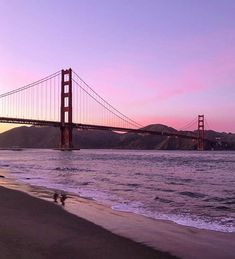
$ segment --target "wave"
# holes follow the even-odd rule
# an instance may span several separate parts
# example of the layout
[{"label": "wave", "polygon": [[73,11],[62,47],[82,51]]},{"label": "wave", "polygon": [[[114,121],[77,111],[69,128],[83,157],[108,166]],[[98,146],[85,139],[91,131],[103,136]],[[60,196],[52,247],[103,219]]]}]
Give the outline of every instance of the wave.
[{"label": "wave", "polygon": [[204,199],[204,201],[209,202],[220,202],[224,204],[234,204],[235,202],[235,197],[223,197],[225,198],[217,197],[209,197],[211,198]]},{"label": "wave", "polygon": [[175,190],[169,189],[164,189],[158,188],[158,190],[163,192],[167,192],[172,193],[170,192],[175,192]]},{"label": "wave", "polygon": [[129,212],[137,214],[158,220],[158,219],[165,220],[169,220],[181,225],[193,227],[200,229],[205,229],[224,232],[235,232],[234,221],[233,219],[229,218],[225,218],[219,222],[218,220],[212,221],[211,219],[207,218],[193,217],[189,215],[177,214],[168,214],[160,213],[156,211],[150,211],[144,208],[142,203],[140,202],[126,202],[118,204],[112,206],[111,208],[118,211]]},{"label": "wave", "polygon": [[207,195],[201,194],[203,193],[191,192],[186,191],[184,192],[179,192],[180,196],[181,195],[187,196],[193,198],[203,198]]},{"label": "wave", "polygon": [[131,183],[127,184],[127,186],[134,187],[139,187],[140,185],[141,184],[134,183]]},{"label": "wave", "polygon": [[153,199],[163,203],[171,203],[172,201],[167,199],[156,197]]},{"label": "wave", "polygon": [[223,210],[227,211],[231,209],[230,208],[225,206],[217,206],[216,209],[219,210],[225,211]]},{"label": "wave", "polygon": [[54,169],[54,170],[59,171],[71,171],[86,172],[94,172],[95,170],[86,169],[82,168],[70,167],[57,167],[55,168]]}]

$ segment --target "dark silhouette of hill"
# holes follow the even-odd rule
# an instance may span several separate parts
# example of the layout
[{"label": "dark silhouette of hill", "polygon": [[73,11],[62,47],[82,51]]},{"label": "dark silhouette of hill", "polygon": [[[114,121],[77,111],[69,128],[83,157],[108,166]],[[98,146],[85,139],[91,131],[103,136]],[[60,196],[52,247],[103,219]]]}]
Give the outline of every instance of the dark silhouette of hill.
[{"label": "dark silhouette of hill", "polygon": [[[183,150],[193,150],[197,148],[197,144],[196,140],[186,139],[174,137],[168,137],[159,135],[155,135],[131,133],[124,133],[122,134],[110,131],[94,130],[78,130],[74,129],[73,134],[73,138],[74,148],[89,149],[97,149],[101,148],[106,149],[114,148],[121,149],[144,149]],[[14,147],[29,148],[58,148],[60,140],[60,132],[58,128],[50,127],[35,127],[33,126],[29,127],[23,126],[21,127],[15,128],[0,134],[0,148],[10,148]],[[235,134],[229,133],[221,133],[213,131],[205,131],[205,137],[209,139],[217,140],[217,144],[205,143],[205,149],[218,149],[235,150]],[[184,131],[179,132],[175,129],[161,124],[153,124],[142,128],[146,130],[157,131],[161,131],[173,133],[182,133],[188,135],[196,134],[198,132]]]}]

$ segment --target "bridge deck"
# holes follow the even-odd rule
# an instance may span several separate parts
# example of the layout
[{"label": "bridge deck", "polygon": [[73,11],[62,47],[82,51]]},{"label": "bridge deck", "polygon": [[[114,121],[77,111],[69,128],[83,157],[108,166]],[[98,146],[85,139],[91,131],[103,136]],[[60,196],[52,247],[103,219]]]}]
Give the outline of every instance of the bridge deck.
[{"label": "bridge deck", "polygon": [[[197,136],[183,134],[176,132],[153,131],[144,129],[138,129],[126,128],[116,127],[106,126],[96,125],[86,124],[72,123],[72,127],[75,128],[86,129],[91,130],[106,130],[110,131],[127,132],[131,132],[139,134],[147,134],[164,136],[175,137],[183,138],[188,139],[192,139],[197,140]],[[22,124],[40,126],[48,126],[59,127],[61,126],[61,122],[56,121],[52,121],[38,120],[32,119],[16,118],[12,118],[0,117],[0,123],[7,123]],[[65,123],[64,126],[69,125],[68,123]],[[205,139],[203,139],[209,141],[211,140]]]}]

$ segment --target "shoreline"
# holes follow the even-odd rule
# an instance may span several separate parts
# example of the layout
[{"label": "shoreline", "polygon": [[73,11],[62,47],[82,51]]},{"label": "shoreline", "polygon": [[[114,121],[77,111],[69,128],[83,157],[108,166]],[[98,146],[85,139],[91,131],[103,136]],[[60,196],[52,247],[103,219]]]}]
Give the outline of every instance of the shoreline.
[{"label": "shoreline", "polygon": [[[158,220],[127,212],[122,212],[113,210],[109,207],[91,200],[75,196],[71,196],[66,202],[65,209],[69,212],[104,228],[113,233],[133,240],[146,245],[152,247],[157,251],[165,251],[181,258],[234,258],[235,250],[234,246],[235,240],[235,233],[227,233],[209,230],[205,230],[179,225],[173,222],[165,220]],[[51,197],[52,191],[44,188],[27,186],[26,190],[20,183],[17,190],[26,192],[35,197],[50,201],[53,203]],[[10,188],[11,182],[3,178],[1,182],[8,182]]]},{"label": "shoreline", "polygon": [[160,252],[131,240],[115,235],[99,226],[69,213],[52,203],[31,196],[22,192],[8,189],[4,187],[0,186],[0,220],[0,240],[1,258],[83,258],[102,258],[106,259],[111,258],[117,259],[122,258],[126,259],[131,258],[136,259],[153,258],[176,258],[166,253]]}]

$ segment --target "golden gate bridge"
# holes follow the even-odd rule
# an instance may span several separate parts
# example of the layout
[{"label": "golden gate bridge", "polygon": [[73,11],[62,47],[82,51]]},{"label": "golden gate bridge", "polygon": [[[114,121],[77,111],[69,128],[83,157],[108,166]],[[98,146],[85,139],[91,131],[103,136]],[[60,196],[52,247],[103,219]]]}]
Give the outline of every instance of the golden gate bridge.
[{"label": "golden gate bridge", "polygon": [[39,126],[52,126],[60,128],[60,148],[63,150],[73,150],[73,129],[91,129],[106,130],[124,132],[132,132],[140,134],[147,134],[189,139],[196,140],[198,150],[203,150],[205,141],[214,142],[205,138],[204,115],[198,115],[197,124],[197,132],[191,132],[185,133],[149,130],[146,129],[141,125],[119,111],[106,101],[71,69],[62,70],[55,73],[42,79],[22,87],[0,95],[0,123],[6,123],[25,124]]}]

